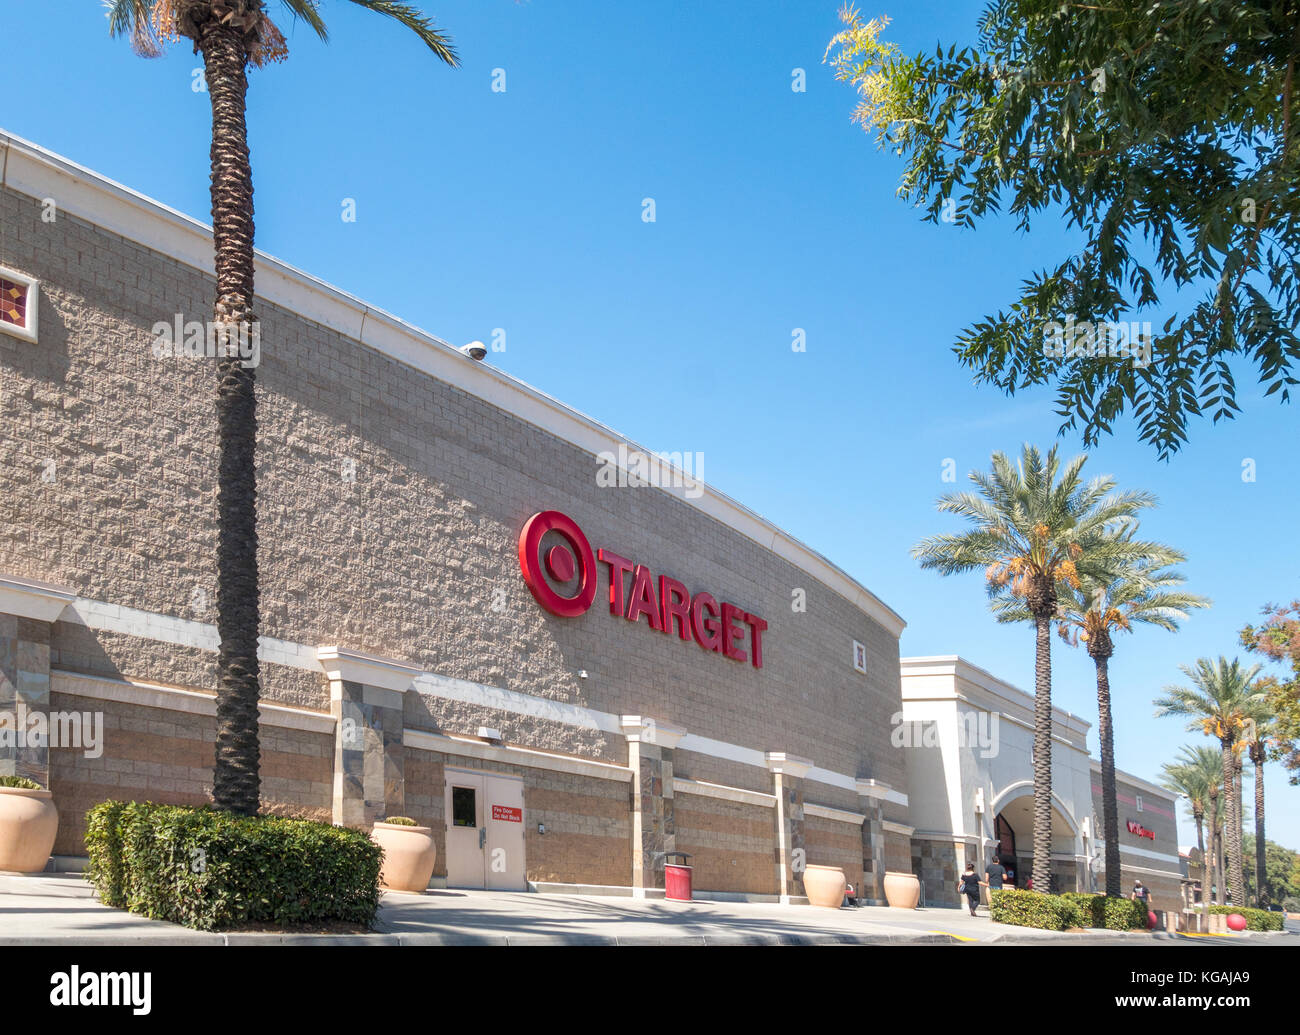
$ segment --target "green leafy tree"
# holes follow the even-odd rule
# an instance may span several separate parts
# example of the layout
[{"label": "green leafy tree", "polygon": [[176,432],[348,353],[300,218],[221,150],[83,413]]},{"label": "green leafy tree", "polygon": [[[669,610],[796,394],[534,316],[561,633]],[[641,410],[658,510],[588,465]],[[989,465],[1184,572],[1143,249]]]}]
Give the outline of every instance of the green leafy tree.
[{"label": "green leafy tree", "polygon": [[[255,462],[256,420],[254,367],[240,359],[239,345],[255,339],[253,187],[246,122],[248,71],[288,57],[285,37],[267,12],[265,0],[106,0],[110,34],[129,37],[136,53],[148,57],[161,55],[165,43],[186,39],[202,57],[211,110],[211,197],[215,261],[216,295],[213,318],[217,348],[217,431],[219,455],[216,539],[218,659],[217,716],[213,798],[219,808],[250,815],[258,811],[260,794],[258,716],[260,669],[257,653],[260,617]],[[392,0],[349,0],[356,5],[391,18],[408,28],[443,62],[454,67],[458,61],[449,39],[412,5]],[[305,23],[322,41],[328,37],[317,0],[280,0],[288,15]]]},{"label": "green leafy tree", "polygon": [[1077,456],[1062,467],[1055,445],[1046,455],[1026,443],[1017,465],[1001,452],[993,454],[990,472],[972,471],[969,476],[977,491],[949,493],[938,500],[937,510],[967,519],[971,527],[964,532],[927,537],[912,549],[922,567],[946,575],[980,570],[995,608],[1004,597],[1018,601],[1035,628],[1035,665],[1033,835],[1032,877],[1036,888],[1050,887],[1051,819],[1051,740],[1052,732],[1050,624],[1057,614],[1060,586],[1079,588],[1084,577],[1104,579],[1128,562],[1156,555],[1160,548],[1117,534],[1136,523],[1136,511],[1154,505],[1154,497],[1142,491],[1115,491],[1114,479],[1104,475],[1085,484],[1080,476],[1087,455]]},{"label": "green leafy tree", "polygon": [[1227,860],[1227,883],[1234,904],[1245,904],[1241,835],[1238,800],[1234,790],[1236,775],[1236,750],[1243,731],[1263,700],[1253,685],[1260,666],[1243,669],[1237,659],[1229,662],[1222,656],[1216,660],[1199,658],[1195,667],[1180,666],[1191,681],[1192,686],[1172,685],[1166,687],[1164,695],[1155,702],[1157,716],[1185,716],[1190,718],[1188,730],[1198,729],[1219,741],[1223,776],[1224,819]]},{"label": "green leafy tree", "polygon": [[1290,671],[1286,677],[1266,676],[1259,683],[1266,696],[1267,709],[1271,716],[1269,759],[1281,762],[1289,774],[1289,783],[1300,784],[1300,600],[1294,600],[1287,606],[1267,605],[1263,608],[1264,622],[1261,626],[1246,625],[1240,633],[1241,642],[1246,650],[1288,667]]},{"label": "green leafy tree", "polygon": [[[1192,609],[1210,606],[1207,598],[1180,590],[1186,577],[1170,567],[1185,561],[1183,553],[1157,544],[1149,548],[1150,556],[1125,564],[1103,578],[1082,575],[1076,585],[1066,582],[1060,586],[1056,619],[1059,635],[1071,645],[1084,644],[1095,665],[1099,718],[1098,728],[1103,806],[1103,834],[1105,845],[1106,896],[1123,897],[1119,836],[1112,705],[1108,663],[1114,653],[1114,635],[1132,631],[1133,624],[1146,624],[1174,632]],[[1033,620],[1022,597],[1004,596],[995,601],[992,608],[1000,621],[1023,622]],[[1131,540],[1131,529],[1123,535]]]},{"label": "green leafy tree", "polygon": [[[1300,856],[1296,852],[1270,840],[1265,840],[1262,854],[1265,859],[1263,889],[1262,893],[1258,892],[1260,886],[1258,874],[1248,870],[1246,874],[1248,894],[1257,898],[1263,908],[1274,901],[1300,892],[1300,887],[1293,889],[1291,885],[1291,876],[1300,861]],[[1249,857],[1259,852],[1260,841],[1255,834],[1247,834],[1244,839],[1244,852]]]},{"label": "green leafy tree", "polygon": [[[1297,187],[1295,91],[1300,28],[1294,0],[1154,0],[1142,3],[1061,3],[1057,0],[992,0],[979,21],[974,44],[908,56],[881,38],[886,19],[865,22],[852,6],[840,12],[845,29],[832,39],[825,58],[861,97],[853,118],[905,162],[897,194],[925,211],[925,218],[970,227],[1005,210],[1022,232],[1043,221],[1068,225],[1079,244],[1060,260],[1027,273],[1018,298],[962,331],[953,350],[976,379],[1006,392],[1053,384],[1063,431],[1081,427],[1085,444],[1093,445],[1129,410],[1141,436],[1164,459],[1185,443],[1192,417],[1230,418],[1239,410],[1234,372],[1250,371],[1269,394],[1288,402],[1300,354],[1300,192]],[[1110,327],[1135,321],[1156,327],[1122,363]]]}]

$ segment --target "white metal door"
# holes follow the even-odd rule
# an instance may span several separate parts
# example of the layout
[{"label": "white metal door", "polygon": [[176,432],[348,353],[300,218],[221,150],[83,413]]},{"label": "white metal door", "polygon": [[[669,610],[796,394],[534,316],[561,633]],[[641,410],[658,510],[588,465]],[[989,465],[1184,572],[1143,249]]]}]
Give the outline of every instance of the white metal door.
[{"label": "white metal door", "polygon": [[485,774],[486,791],[485,814],[487,829],[486,885],[489,889],[521,891],[526,890],[524,855],[524,804],[522,779],[494,774]]},{"label": "white metal door", "polygon": [[470,888],[483,888],[486,829],[483,822],[484,774],[447,769],[445,773],[445,801],[447,868],[447,883],[449,887]]},{"label": "white metal door", "polygon": [[448,887],[521,891],[526,890],[523,778],[498,774],[447,768],[445,772],[445,802]]}]

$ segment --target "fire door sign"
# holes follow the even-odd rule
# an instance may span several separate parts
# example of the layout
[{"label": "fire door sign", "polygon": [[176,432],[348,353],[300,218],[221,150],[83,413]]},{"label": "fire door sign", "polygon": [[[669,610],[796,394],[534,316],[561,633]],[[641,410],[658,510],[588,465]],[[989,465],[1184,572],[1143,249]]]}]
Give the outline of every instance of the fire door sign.
[{"label": "fire door sign", "polygon": [[494,804],[492,807],[492,819],[496,821],[515,822],[522,823],[522,808]]}]

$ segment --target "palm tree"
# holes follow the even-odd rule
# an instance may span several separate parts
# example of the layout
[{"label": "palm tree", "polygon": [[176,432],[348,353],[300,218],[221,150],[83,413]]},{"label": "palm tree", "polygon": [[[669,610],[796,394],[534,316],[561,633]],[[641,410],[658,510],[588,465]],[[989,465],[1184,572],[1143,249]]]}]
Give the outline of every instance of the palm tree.
[{"label": "palm tree", "polygon": [[1263,768],[1271,742],[1273,717],[1269,712],[1266,705],[1261,705],[1256,712],[1247,718],[1243,734],[1243,742],[1254,766],[1255,852],[1255,871],[1256,905],[1260,908],[1268,908],[1270,896],[1266,870],[1264,791]]},{"label": "palm tree", "polygon": [[[1143,623],[1175,632],[1190,609],[1209,606],[1208,598],[1178,590],[1186,578],[1169,566],[1184,562],[1184,555],[1170,547],[1158,546],[1146,557],[1125,564],[1103,578],[1082,576],[1077,586],[1066,583],[1061,586],[1056,620],[1061,637],[1073,645],[1083,642],[1095,665],[1099,714],[1100,762],[1103,798],[1103,833],[1105,845],[1106,896],[1123,896],[1119,840],[1112,709],[1108,665],[1114,652],[1113,637],[1115,633],[1132,631],[1133,623]],[[1030,618],[1021,598],[1003,597],[993,605],[1000,621],[1024,621]],[[1131,528],[1122,537],[1131,541]]]},{"label": "palm tree", "polygon": [[[212,114],[211,193],[216,287],[213,326],[218,358],[217,417],[219,448],[217,515],[217,624],[219,637],[216,738],[213,797],[216,807],[251,816],[259,810],[258,699],[261,691],[258,652],[259,614],[255,467],[256,419],[253,366],[240,360],[238,344],[257,340],[254,311],[254,251],[253,190],[246,123],[247,71],[287,57],[284,35],[267,14],[265,0],[105,0],[111,36],[128,35],[137,54],[158,57],[165,43],[187,38],[202,56]],[[458,60],[448,38],[434,28],[432,21],[409,4],[390,0],[349,0],[359,6],[392,18],[408,28],[443,62],[454,67]],[[328,32],[318,10],[320,0],[281,0],[283,7],[325,41]]]},{"label": "palm tree", "polygon": [[[1222,778],[1222,762],[1218,751],[1203,745],[1192,747],[1184,745],[1176,762],[1162,766],[1165,774],[1164,786],[1187,797],[1197,833],[1197,844],[1202,860],[1202,908],[1207,914],[1214,881],[1214,847],[1218,825],[1217,806],[1218,788]],[[1211,850],[1206,850],[1203,827],[1208,812]]]},{"label": "palm tree", "polygon": [[1210,788],[1209,826],[1210,830],[1210,852],[1212,857],[1215,880],[1212,890],[1217,893],[1217,903],[1221,905],[1226,904],[1226,870],[1224,858],[1222,830],[1223,818],[1219,803],[1223,792],[1222,781],[1222,760],[1220,754],[1215,750],[1215,759],[1219,774],[1219,778]]},{"label": "palm tree", "polygon": [[938,510],[966,518],[975,526],[963,532],[928,537],[912,549],[922,567],[936,569],[945,575],[982,569],[991,599],[1010,596],[1022,602],[1035,626],[1035,660],[1033,852],[1032,876],[1035,888],[1050,887],[1051,822],[1051,742],[1052,730],[1050,624],[1057,611],[1059,585],[1079,586],[1082,576],[1103,577],[1124,562],[1153,552],[1149,544],[1136,543],[1117,534],[1135,523],[1135,511],[1155,504],[1152,495],[1136,491],[1115,492],[1113,478],[1099,477],[1084,485],[1080,476],[1087,455],[1077,456],[1062,468],[1055,445],[1046,456],[1026,443],[1017,466],[1001,451],[993,455],[991,472],[972,471],[969,476],[978,491],[946,494],[937,503]]},{"label": "palm tree", "polygon": [[1224,818],[1227,863],[1227,882],[1234,905],[1245,905],[1239,809],[1234,784],[1236,777],[1236,746],[1247,721],[1263,701],[1263,695],[1254,689],[1254,680],[1259,671],[1259,664],[1243,671],[1238,658],[1230,662],[1221,656],[1215,661],[1201,657],[1194,668],[1185,665],[1180,667],[1193,683],[1191,687],[1173,685],[1165,687],[1165,695],[1155,701],[1157,716],[1178,715],[1192,717],[1187,729],[1199,729],[1219,740],[1223,780]]}]

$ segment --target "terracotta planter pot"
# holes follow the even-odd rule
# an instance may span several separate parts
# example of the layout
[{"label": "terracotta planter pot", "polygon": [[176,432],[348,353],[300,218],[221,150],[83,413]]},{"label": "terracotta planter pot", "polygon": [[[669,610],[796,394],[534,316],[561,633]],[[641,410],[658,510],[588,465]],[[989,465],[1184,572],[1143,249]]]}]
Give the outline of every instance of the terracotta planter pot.
[{"label": "terracotta planter pot", "polygon": [[0,871],[30,873],[43,871],[49,859],[58,829],[58,816],[50,791],[0,787]]},{"label": "terracotta planter pot", "polygon": [[802,875],[803,883],[810,905],[821,907],[838,909],[842,906],[847,883],[843,870],[838,867],[815,865],[807,865]]},{"label": "terracotta planter pot", "polygon": [[886,871],[883,883],[886,900],[890,908],[915,909],[919,903],[920,893],[920,881],[915,875],[908,872]]},{"label": "terracotta planter pot", "polygon": [[436,848],[431,829],[427,827],[381,823],[375,823],[371,838],[385,850],[380,876],[380,883],[391,890],[421,892],[427,889],[436,862]]}]

